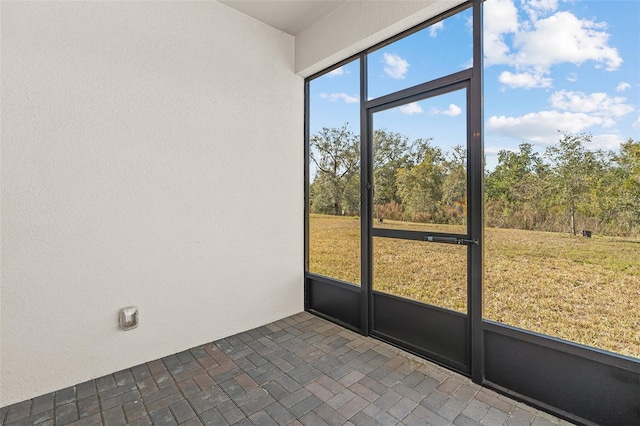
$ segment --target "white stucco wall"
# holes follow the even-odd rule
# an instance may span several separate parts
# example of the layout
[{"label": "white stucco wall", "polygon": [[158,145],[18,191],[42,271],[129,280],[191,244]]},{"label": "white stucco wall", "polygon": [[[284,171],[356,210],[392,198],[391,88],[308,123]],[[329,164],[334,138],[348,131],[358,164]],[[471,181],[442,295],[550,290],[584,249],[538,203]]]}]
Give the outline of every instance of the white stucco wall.
[{"label": "white stucco wall", "polygon": [[303,77],[307,77],[391,37],[417,25],[462,3],[467,0],[394,0],[364,1],[354,0],[346,3],[296,36],[296,55],[295,64],[296,72]]},{"label": "white stucco wall", "polygon": [[[1,1],[1,126],[1,265],[0,406],[31,398],[269,322],[303,310],[303,81],[294,74],[294,38],[213,2],[9,2]],[[117,329],[119,308],[136,304],[140,310],[140,327],[127,333]]]}]

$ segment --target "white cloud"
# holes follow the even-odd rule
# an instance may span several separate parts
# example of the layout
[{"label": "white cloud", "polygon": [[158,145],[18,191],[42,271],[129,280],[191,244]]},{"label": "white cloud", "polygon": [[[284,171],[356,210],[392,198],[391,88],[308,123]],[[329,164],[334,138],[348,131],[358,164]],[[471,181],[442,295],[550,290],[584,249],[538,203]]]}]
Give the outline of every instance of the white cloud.
[{"label": "white cloud", "polygon": [[403,114],[412,115],[422,113],[423,111],[420,105],[415,102],[408,104],[401,107],[400,106],[400,110]]},{"label": "white cloud", "polygon": [[551,87],[552,83],[552,79],[544,77],[542,74],[522,73],[517,73],[515,74],[508,71],[503,71],[498,78],[501,83],[513,88],[523,88],[527,89],[536,88],[544,88]]},{"label": "white cloud", "polygon": [[[594,127],[603,128],[616,128],[616,119],[636,111],[634,107],[626,103],[626,98],[613,96],[599,92],[588,94],[576,91],[561,90],[554,93],[548,100],[553,110],[534,112],[517,117],[501,116],[492,116],[484,123],[488,134],[508,137],[536,143],[542,145],[549,145],[555,143],[558,137],[558,132],[578,133]],[[615,130],[595,136],[589,148],[616,149],[622,139]],[[640,128],[640,117],[633,125]]]},{"label": "white cloud", "polygon": [[429,27],[429,34],[430,36],[435,38],[437,35],[438,31],[442,30],[444,27],[444,22],[442,21],[440,21],[434,24]]},{"label": "white cloud", "polygon": [[557,0],[523,0],[523,7],[531,19],[538,19],[540,15],[543,15],[553,11],[557,10],[558,3]]},{"label": "white cloud", "polygon": [[430,110],[431,114],[438,115],[446,115],[452,117],[454,117],[460,115],[462,111],[462,109],[458,106],[454,104],[450,104],[448,108],[445,110],[443,110],[433,107]]},{"label": "white cloud", "polygon": [[632,124],[632,127],[635,129],[639,129],[640,127],[640,115],[637,120]]},{"label": "white cloud", "polygon": [[496,64],[507,64],[511,62],[509,58],[509,48],[505,41],[505,34],[515,34],[518,30],[518,12],[512,0],[491,0],[484,3],[484,21],[483,48],[485,56],[485,65],[489,66]]},{"label": "white cloud", "polygon": [[444,111],[440,112],[444,115],[450,116],[453,117],[458,116],[462,111],[462,109],[458,106],[454,104],[450,104],[448,109]]},{"label": "white cloud", "polygon": [[570,73],[567,77],[566,79],[570,82],[576,82],[578,79],[578,77],[576,73]]},{"label": "white cloud", "polygon": [[620,97],[610,97],[608,94],[600,92],[592,93],[588,95],[582,92],[561,90],[553,94],[550,99],[551,105],[555,108],[575,112],[591,113],[598,116],[607,117],[621,117],[634,111],[634,107],[628,104],[625,104],[626,98]]},{"label": "white cloud", "polygon": [[345,72],[343,67],[341,66],[329,72],[328,75],[332,77],[336,76],[340,76],[344,74]]},{"label": "white cloud", "polygon": [[609,34],[602,30],[605,26],[592,20],[579,19],[570,12],[563,11],[556,13],[550,17],[534,21],[532,29],[518,32],[515,36],[514,45],[519,49],[513,56],[515,66],[529,66],[542,71],[547,71],[553,65],[565,62],[580,64],[590,60],[606,64],[606,69],[610,71],[618,69],[623,62],[617,49],[608,45]]},{"label": "white cloud", "polygon": [[[528,18],[520,18],[513,0],[486,0],[484,12],[484,48],[486,65],[505,65],[514,67],[517,75],[522,77],[526,75],[538,76],[540,81],[545,81],[544,86],[551,84],[551,79],[543,76],[548,75],[552,66],[563,63],[572,63],[577,65],[593,60],[596,67],[604,67],[609,71],[618,69],[623,62],[617,49],[609,45],[609,35],[606,31],[606,23],[585,19],[580,19],[568,11],[556,11],[558,7],[558,0],[523,0],[523,9],[528,13]],[[569,81],[576,81],[570,76]],[[513,87],[528,87],[517,85]]]},{"label": "white cloud", "polygon": [[395,54],[384,53],[384,61],[386,65],[384,68],[385,73],[390,77],[396,79],[403,79],[410,65],[406,60]]},{"label": "white cloud", "polygon": [[628,83],[624,82],[620,82],[617,86],[615,90],[617,91],[615,92],[621,92],[626,90],[630,88],[632,86]]},{"label": "white cloud", "polygon": [[521,140],[530,141],[543,145],[549,145],[555,143],[558,137],[558,131],[573,133],[579,133],[590,127],[597,125],[602,125],[607,119],[583,113],[565,112],[553,111],[542,111],[528,114],[518,117],[494,116],[490,117],[485,124],[488,132]]},{"label": "white cloud", "polygon": [[356,96],[352,96],[345,93],[334,93],[328,94],[324,92],[320,94],[320,97],[324,99],[328,99],[332,102],[334,102],[340,99],[341,99],[346,103],[350,104],[353,103],[357,103],[360,99]]}]

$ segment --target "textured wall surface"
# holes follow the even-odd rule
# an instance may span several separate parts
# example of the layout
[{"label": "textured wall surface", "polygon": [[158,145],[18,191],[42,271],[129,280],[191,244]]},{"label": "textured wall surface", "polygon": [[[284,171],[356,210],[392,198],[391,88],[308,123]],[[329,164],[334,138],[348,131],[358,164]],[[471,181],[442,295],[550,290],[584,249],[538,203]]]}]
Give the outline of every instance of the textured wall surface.
[{"label": "textured wall surface", "polygon": [[345,4],[296,36],[296,72],[300,75],[306,77],[336,63],[444,12],[466,1],[467,0],[402,0],[398,1],[351,1]]},{"label": "textured wall surface", "polygon": [[[1,178],[1,264],[0,407],[264,324],[303,309],[303,81],[294,72],[294,38],[213,2],[1,2],[2,115]],[[126,332],[118,330],[118,309],[131,304],[140,307],[140,327]]]}]

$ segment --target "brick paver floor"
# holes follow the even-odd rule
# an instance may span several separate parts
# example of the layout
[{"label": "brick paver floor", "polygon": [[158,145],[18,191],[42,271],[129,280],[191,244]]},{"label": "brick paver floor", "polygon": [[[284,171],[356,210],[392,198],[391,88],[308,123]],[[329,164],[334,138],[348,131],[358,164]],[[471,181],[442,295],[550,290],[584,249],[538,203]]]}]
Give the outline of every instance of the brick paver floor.
[{"label": "brick paver floor", "polygon": [[535,425],[570,424],[552,416],[473,384],[469,379],[371,338],[364,337],[308,313],[301,313],[252,330],[49,394],[0,409],[0,425],[125,425],[355,425]]}]

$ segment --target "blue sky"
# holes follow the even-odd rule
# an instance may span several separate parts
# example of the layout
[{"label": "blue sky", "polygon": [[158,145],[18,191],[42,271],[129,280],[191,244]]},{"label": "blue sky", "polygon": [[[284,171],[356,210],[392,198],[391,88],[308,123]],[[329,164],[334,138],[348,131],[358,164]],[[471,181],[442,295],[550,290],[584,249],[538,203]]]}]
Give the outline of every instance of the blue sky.
[{"label": "blue sky", "polygon": [[[531,142],[539,153],[558,140],[558,130],[573,133],[585,132],[594,135],[590,148],[614,150],[629,137],[640,140],[640,0],[587,1],[583,0],[486,0],[484,8],[484,100],[485,153],[489,169],[495,166],[497,152],[502,149],[515,149],[522,141]],[[373,98],[467,68],[471,63],[471,13],[467,11],[374,52],[369,56],[369,97]],[[374,126],[400,132],[412,138],[433,137],[435,144],[444,147],[457,144],[457,137],[451,136],[453,130],[464,126],[464,91],[429,99],[375,116]],[[355,132],[359,132],[359,63],[355,61],[311,82],[311,133],[322,127],[335,127],[349,121]]]}]

